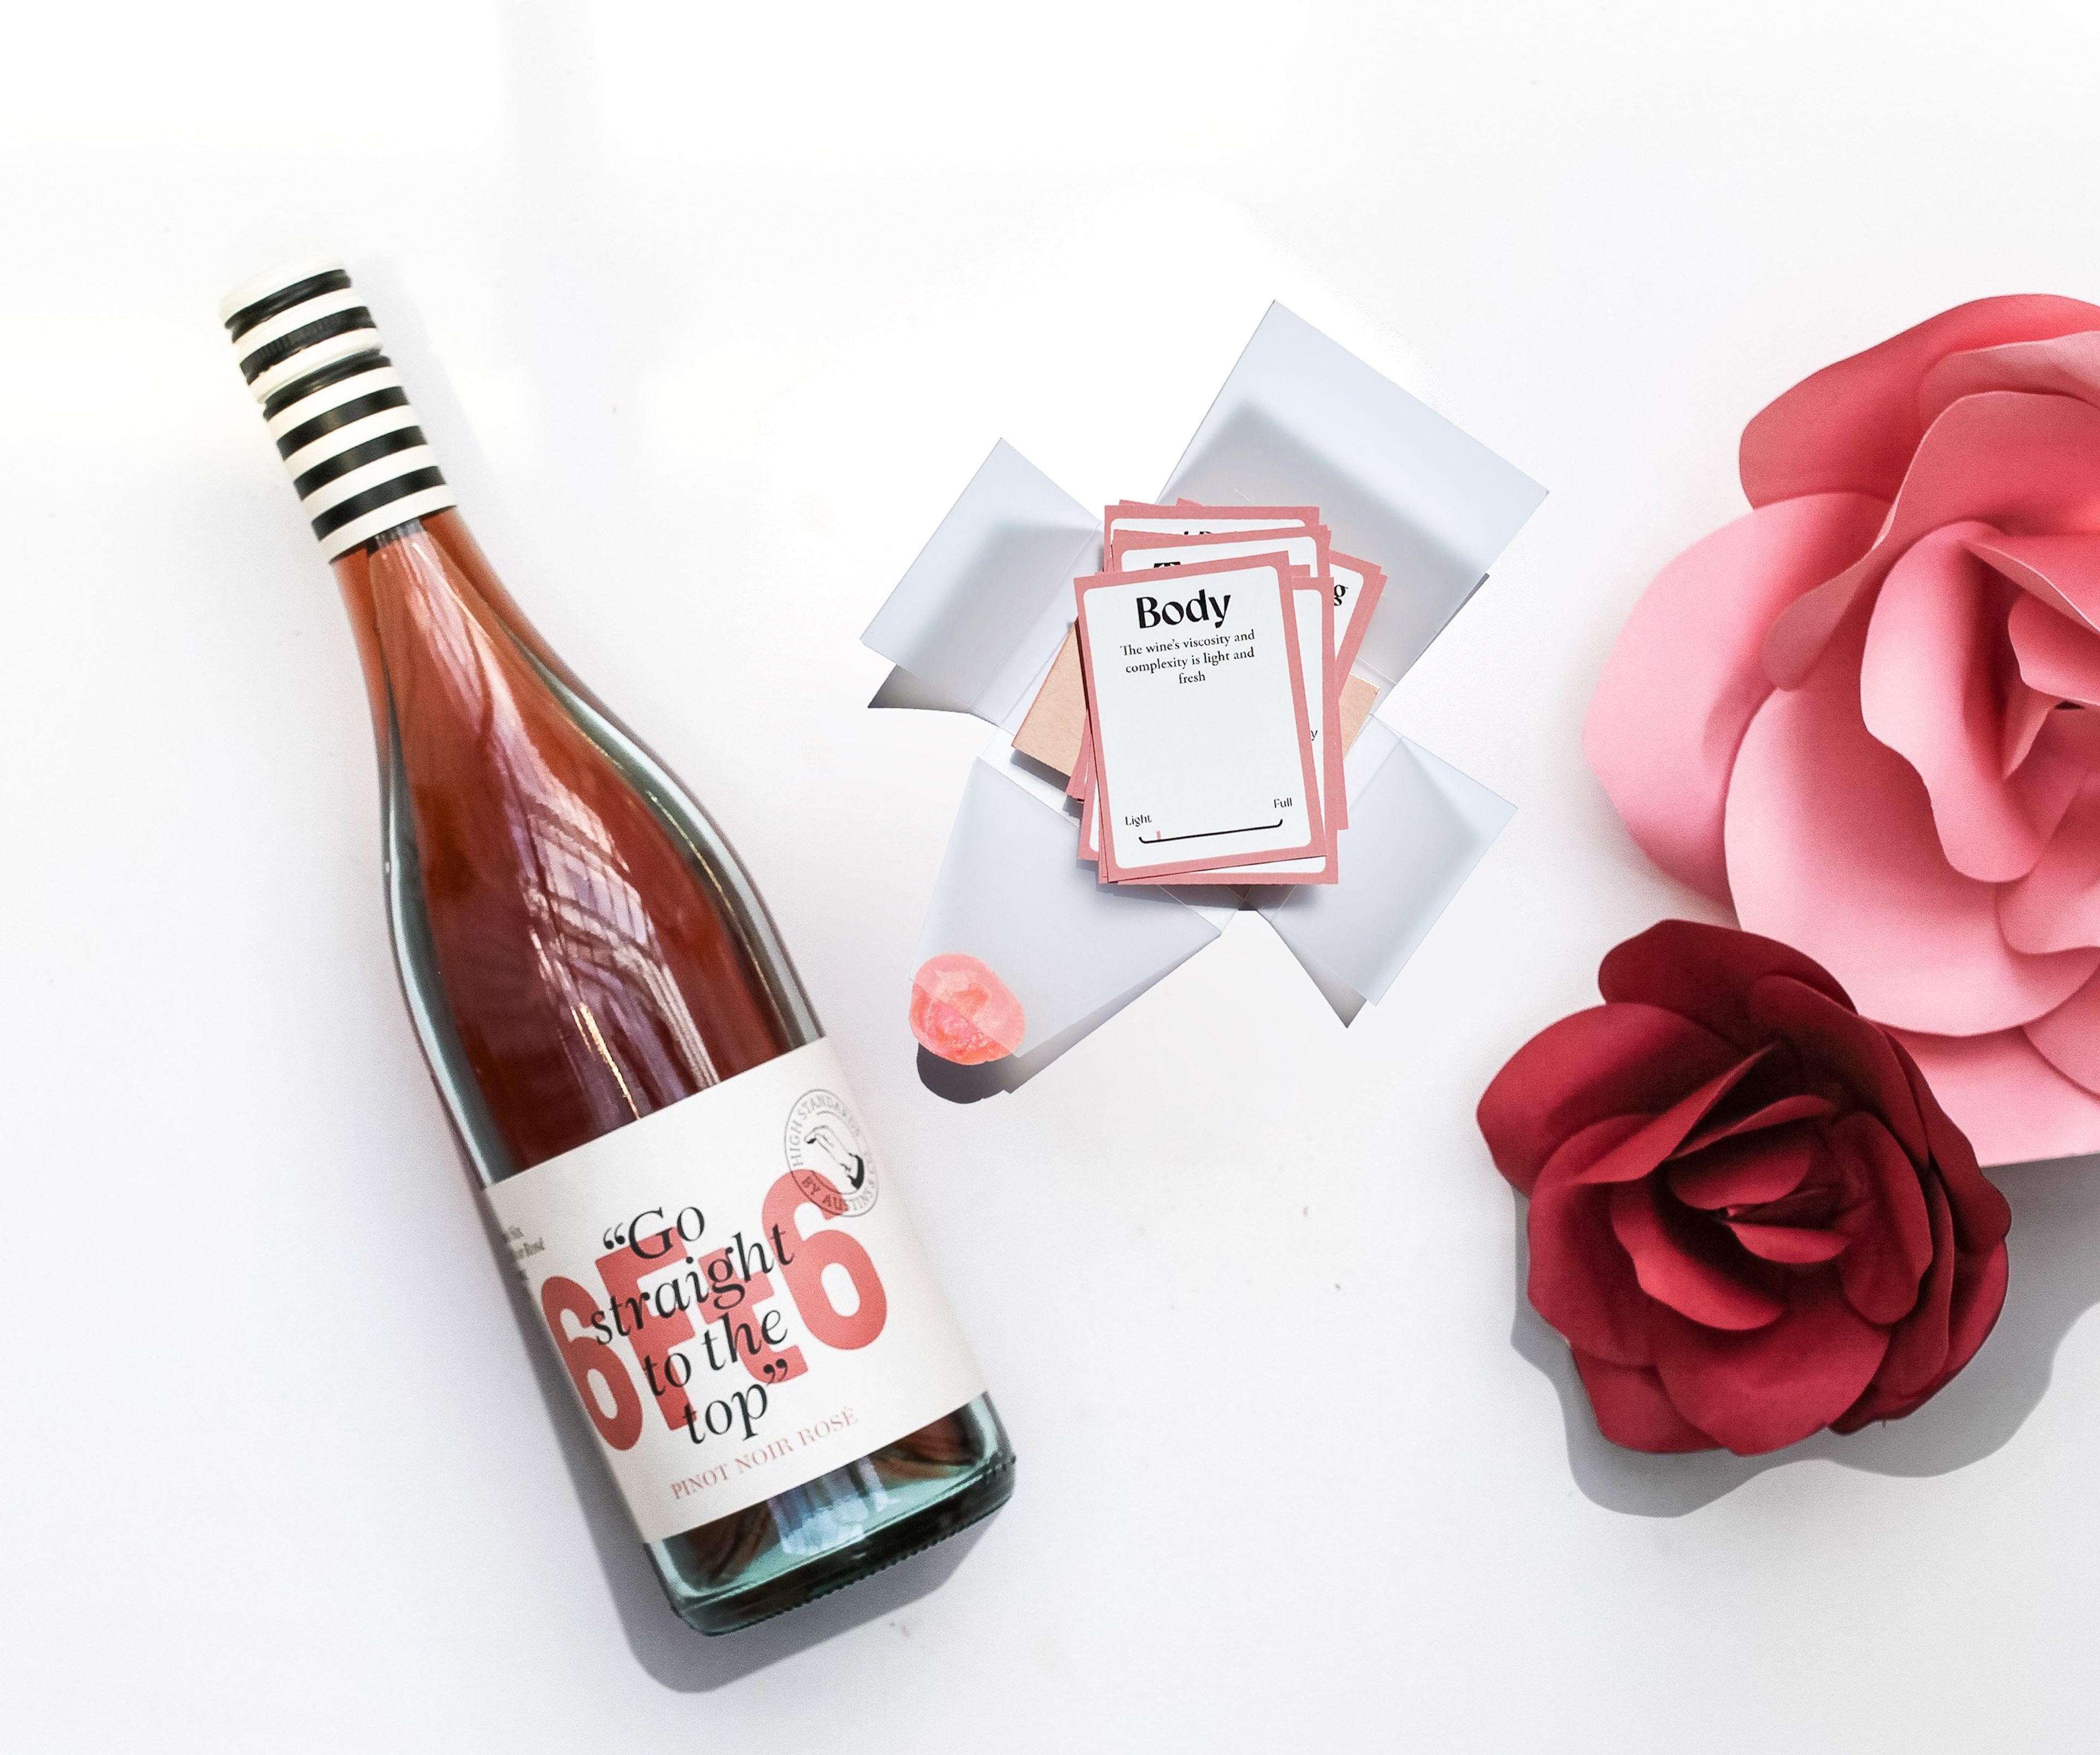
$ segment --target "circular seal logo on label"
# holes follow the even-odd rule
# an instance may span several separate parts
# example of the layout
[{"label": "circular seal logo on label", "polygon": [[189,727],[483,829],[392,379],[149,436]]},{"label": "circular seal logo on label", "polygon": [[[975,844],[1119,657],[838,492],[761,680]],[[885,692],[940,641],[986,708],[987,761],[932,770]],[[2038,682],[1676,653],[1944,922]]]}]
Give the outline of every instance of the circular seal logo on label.
[{"label": "circular seal logo on label", "polygon": [[785,1130],[784,1149],[788,1163],[803,1195],[831,1217],[857,1217],[871,1209],[879,1196],[878,1179],[873,1154],[855,1116],[844,1100],[829,1090],[817,1087],[804,1094],[790,1109]]}]

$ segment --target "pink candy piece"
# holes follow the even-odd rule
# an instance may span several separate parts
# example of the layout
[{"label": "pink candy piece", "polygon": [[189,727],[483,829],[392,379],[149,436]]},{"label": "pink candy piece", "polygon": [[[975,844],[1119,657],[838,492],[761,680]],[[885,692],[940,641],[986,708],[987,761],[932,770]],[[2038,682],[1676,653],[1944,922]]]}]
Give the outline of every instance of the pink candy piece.
[{"label": "pink candy piece", "polygon": [[915,1039],[931,1053],[957,1065],[977,1065],[1008,1056],[1017,1048],[1026,1036],[1026,1014],[1019,1000],[992,970],[980,959],[964,954],[944,954],[930,959],[914,974],[909,1022]]}]

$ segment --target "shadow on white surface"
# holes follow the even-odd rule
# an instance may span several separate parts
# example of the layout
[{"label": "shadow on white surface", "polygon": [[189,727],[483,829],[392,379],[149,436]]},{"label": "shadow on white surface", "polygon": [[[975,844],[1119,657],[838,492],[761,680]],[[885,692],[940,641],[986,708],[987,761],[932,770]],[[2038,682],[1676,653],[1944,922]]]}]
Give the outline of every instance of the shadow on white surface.
[{"label": "shadow on white surface", "polygon": [[1116,998],[1029,1052],[976,1065],[959,1065],[935,1056],[921,1045],[917,1050],[915,1069],[921,1083],[931,1094],[956,1105],[970,1104],[1018,1089],[1079,1042],[1101,1025],[1154,984],[1149,979]]},{"label": "shadow on white surface", "polygon": [[1996,1452],[2018,1431],[2047,1390],[2058,1346],[2079,1317],[2100,1301],[2100,1158],[2088,1157],[2014,1166],[1989,1173],[2013,1203],[2010,1290],[1997,1325],[1970,1365],[1916,1414],[1845,1437],[1827,1432],[1766,1456],[1740,1458],[1723,1451],[1675,1456],[1650,1455],[1615,1446],[1599,1433],[1566,1343],[1536,1314],[1524,1294],[1528,1264],[1523,1202],[1516,1197],[1514,1347],[1552,1382],[1562,1404],[1571,1471],[1581,1492],[1604,1508],[1636,1515],[1674,1518],[1705,1506],[1769,1470],[1814,1458],[1893,1477],[1937,1475],[1965,1467]]},{"label": "shadow on white surface", "polygon": [[1104,1003],[1023,1053],[976,1065],[960,1065],[942,1059],[921,1046],[917,1050],[915,1068],[920,1083],[930,1093],[953,1104],[968,1104],[1017,1090],[1091,1033],[1100,1027],[1204,946],[1200,943],[1155,972],[1149,973]]}]

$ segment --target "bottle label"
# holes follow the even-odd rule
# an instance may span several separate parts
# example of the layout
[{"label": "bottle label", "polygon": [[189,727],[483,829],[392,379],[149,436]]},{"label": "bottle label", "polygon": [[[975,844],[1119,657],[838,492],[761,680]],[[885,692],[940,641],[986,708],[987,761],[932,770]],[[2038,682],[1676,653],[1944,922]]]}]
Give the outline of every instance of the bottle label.
[{"label": "bottle label", "polygon": [[852,1462],[955,1410],[983,1392],[983,1382],[854,1109],[835,1052],[819,1039],[494,1185],[486,1194],[519,1275],[544,1319],[643,1540],[660,1540],[741,1510]]}]

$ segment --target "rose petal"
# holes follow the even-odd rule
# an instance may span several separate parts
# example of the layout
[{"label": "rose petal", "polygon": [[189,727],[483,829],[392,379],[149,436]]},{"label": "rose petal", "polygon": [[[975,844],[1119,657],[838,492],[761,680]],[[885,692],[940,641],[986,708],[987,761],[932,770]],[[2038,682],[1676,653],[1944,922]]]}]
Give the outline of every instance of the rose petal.
[{"label": "rose petal", "polygon": [[2100,324],[2089,320],[2078,325],[2078,331],[2043,340],[2012,342],[1948,355],[1926,373],[1918,388],[1917,413],[1927,425],[1948,406],[1962,397],[2000,389],[2073,396],[2090,403],[2100,403]]},{"label": "rose petal", "polygon": [[1850,1409],[1874,1376],[1889,1344],[1885,1331],[1860,1317],[1846,1302],[1831,1275],[1802,1277],[1787,1315],[1763,1328],[1746,1333],[1727,1333],[1690,1322],[1665,1307],[1653,1307],[1652,1333],[1657,1374],[1670,1400],[1689,1421],[1739,1455],[1760,1454],[1806,1438]]},{"label": "rose petal", "polygon": [[1931,416],[1921,411],[1920,390],[1935,365],[1949,355],[2100,328],[2100,308],[2049,295],[2017,295],[1977,300],[1946,311],[1873,346],[1816,372],[1777,399],[1750,421],[1740,442],[1740,474],[1745,491],[1754,506],[1797,495],[1846,491],[1892,499]]},{"label": "rose petal", "polygon": [[1796,1127],[1747,1137],[1728,1139],[1670,1162],[1665,1177],[1672,1194],[1688,1206],[1709,1210],[1737,1206],[1760,1206],[1783,1198],[1801,1185],[1821,1148],[1813,1129]]},{"label": "rose petal", "polygon": [[1650,584],[1625,624],[1599,678],[1586,725],[1583,743],[1590,762],[1635,841],[1660,867],[1719,902],[1728,898],[1722,833],[1725,791],[1737,748],[1757,706],[1771,690],[1761,657],[1764,635],[1784,606],[1856,561],[1871,545],[1887,508],[1882,500],[1844,494],[1811,496],[1765,507],[1718,530],[1674,558]]},{"label": "rose petal", "polygon": [[1843,1434],[1854,1431],[1872,1421],[1895,1419],[1908,1416],[1937,1393],[1969,1362],[1993,1327],[2002,1309],[2008,1280],[2008,1253],[2002,1245],[1985,1256],[1958,1258],[1955,1269],[1945,1356],[1939,1369],[1919,1388],[1899,1395],[1877,1381],[1846,1416],[1833,1423],[1833,1430]]},{"label": "rose petal", "polygon": [[2026,1036],[2036,1051],[2058,1071],[2089,1092],[2100,1093],[2100,977],[2097,977],[2056,1009],[2023,1026]]},{"label": "rose petal", "polygon": [[2100,778],[2087,778],[2039,859],[2025,875],[1999,889],[1996,900],[1998,921],[2005,941],[2017,951],[2036,954],[2100,946]]},{"label": "rose petal", "polygon": [[1873,1118],[1855,1112],[1834,1126],[1830,1131],[1831,1149],[1845,1171],[1848,1198],[1833,1219],[1831,1225],[1852,1245],[1838,1265],[1839,1282],[1849,1303],[1864,1319],[1886,1325],[1900,1321],[1917,1303],[1920,1282],[1931,1265],[1933,1242],[1931,1224],[1917,1169],[1890,1133]]},{"label": "rose petal", "polygon": [[1870,1423],[1903,1418],[1922,1404],[1947,1381],[1944,1376],[1936,1378],[1924,1391],[1899,1396],[1882,1388],[1878,1383],[1871,1383],[1852,1408],[1831,1423],[1831,1431],[1842,1435],[1855,1433]]},{"label": "rose petal", "polygon": [[2100,1097],[2087,1091],[2051,1067],[2021,1030],[2008,1030],[1958,1038],[1902,1031],[1898,1039],[1919,1065],[1949,1118],[1970,1140],[1980,1162],[1994,1166],[2100,1153]]},{"label": "rose petal", "polygon": [[2065,624],[2003,580],[1968,549],[1963,537],[1979,527],[1954,525],[1923,538],[1894,564],[1873,604],[1859,678],[1864,724],[1877,739],[1903,755],[1925,782],[1940,844],[1954,870],[1986,882],[2008,882],[2032,869],[2081,778],[2077,768],[2044,752],[2005,777],[2005,733],[1999,672],[2003,628],[2015,599]]},{"label": "rose petal", "polygon": [[2100,712],[2067,704],[2047,715],[2034,741],[2037,756],[2044,752],[2076,767],[2085,775],[2100,772]]},{"label": "rose petal", "polygon": [[1926,534],[1949,524],[1972,519],[2016,536],[2073,528],[2090,521],[2100,481],[2100,408],[2059,396],[1992,391],[1963,399],[1939,415],[1919,444],[1881,536],[1868,554],[1830,580],[1798,597],[1776,618],[1763,647],[1767,672],[1780,689],[1797,688],[1807,677],[1861,596],[1877,588],[1895,562]]},{"label": "rose petal", "polygon": [[1972,1144],[1942,1106],[1912,1054],[1897,1044],[1926,1127],[1933,1166],[1950,1202],[1957,1245],[1965,1254],[1979,1255],[2003,1242],[2011,1228],[2011,1206],[2004,1194],[1984,1175]]},{"label": "rose petal", "polygon": [[1853,1407],[1831,1424],[1830,1431],[1842,1435],[1854,1434],[1869,1423],[1904,1418],[1923,1404],[1947,1380],[1945,1374],[1935,1379],[1923,1391],[1899,1397],[1872,1383]]},{"label": "rose petal", "polygon": [[2089,626],[2100,626],[2100,536],[2081,531],[2045,531],[2036,533],[2012,534],[1995,531],[1989,536],[1970,538],[1970,550],[2003,575],[2057,613]]},{"label": "rose petal", "polygon": [[1757,934],[1679,919],[1665,919],[1617,946],[1607,954],[1599,968],[1598,987],[1607,1001],[1657,1005],[1693,1019],[1715,1034],[1748,1049],[1769,1039],[1749,1018],[1743,998],[1751,982],[1764,974],[1786,974],[1844,1005],[1851,1002],[1830,973],[1788,945]]},{"label": "rose petal", "polygon": [[1771,1202],[1732,1210],[1727,1216],[1748,1222],[1826,1229],[1845,1199],[1843,1174],[1825,1145],[1819,1140],[1819,1149],[1812,1157],[1808,1172],[1798,1188]]},{"label": "rose petal", "polygon": [[1656,1453],[1675,1453],[1716,1449],[1715,1442],[1685,1420],[1670,1402],[1655,1372],[1646,1367],[1622,1365],[1577,1349],[1572,1352],[1601,1433],[1611,1442],[1632,1449]]},{"label": "rose petal", "polygon": [[1902,1060],[1884,1030],[1786,977],[1760,979],[1749,990],[1749,1011],[1784,1035],[1807,1060],[1841,1080],[1873,1115],[1878,1118],[1915,1161],[1923,1162],[1928,1150],[1927,1134]]},{"label": "rose petal", "polygon": [[1726,1095],[1758,1065],[1760,1056],[1753,1054],[1719,1074],[1651,1119],[1582,1172],[1579,1180],[1590,1184],[1625,1183],[1648,1176],[1667,1158]]},{"label": "rose petal", "polygon": [[1949,1324],[1948,1355],[1940,1380],[1942,1383],[1968,1364],[1992,1330],[2001,1312],[2009,1281],[2009,1251],[2001,1242],[1985,1255],[1964,1256],[1958,1261]]},{"label": "rose petal", "polygon": [[[1860,1225],[1869,1224],[1892,1246],[1907,1275],[1907,1291],[1912,1291],[1930,1266],[1932,1252],[1931,1226],[1922,1185],[1935,1172],[1922,1171],[1889,1130],[1875,1117],[1856,1112],[1841,1119],[1829,1131],[1829,1143],[1842,1166],[1859,1172],[1855,1186]],[[1884,1316],[1861,1309],[1872,1320],[1893,1321],[1910,1307],[1907,1299],[1901,1307]],[[1852,1223],[1850,1212],[1841,1210],[1837,1223],[1849,1230]]]},{"label": "rose petal", "polygon": [[1842,1234],[1822,1229],[1729,1220],[1723,1223],[1745,1249],[1762,1259],[1789,1265],[1816,1265],[1833,1260],[1847,1250],[1849,1240]]},{"label": "rose petal", "polygon": [[2013,603],[2005,625],[2023,679],[2030,688],[2049,697],[2100,705],[2100,633],[2055,611],[2036,596],[2022,592]]},{"label": "rose petal", "polygon": [[1939,1378],[1946,1364],[1957,1255],[1951,1212],[1943,1191],[1934,1178],[1921,1185],[1930,1220],[1932,1259],[1910,1312],[1890,1331],[1890,1346],[1884,1365],[1877,1375],[1877,1387],[1893,1397],[1915,1396]]},{"label": "rose petal", "polygon": [[1632,1113],[1644,1118],[1666,1107],[1688,1088],[1728,1068],[1740,1057],[1732,1046],[1688,1019],[1654,1006],[1604,1005],[1560,1019],[1524,1045],[1494,1078],[1480,1102],[1476,1117],[1498,1168],[1520,1191],[1529,1194],[1551,1153],[1577,1131],[1607,1117]]},{"label": "rose petal", "polygon": [[[1853,1432],[1874,1419],[1901,1419],[1931,1400],[1974,1356],[1990,1334],[2005,1307],[2008,1266],[2004,1244],[1984,1255],[1957,1255],[1943,1315],[1935,1297],[1923,1321],[1930,1343],[1945,1338],[1939,1365],[1919,1379],[1919,1360],[1930,1360],[1933,1347],[1921,1347],[1917,1361],[1904,1358],[1899,1376],[1886,1364],[1868,1391],[1833,1429]],[[1896,1360],[1896,1345],[1891,1343],[1889,1360]]]},{"label": "rose petal", "polygon": [[1859,1404],[1832,1427],[1836,1432],[1849,1433],[1874,1420],[1891,1420],[1908,1416],[1939,1392],[1969,1362],[1993,1328],[2002,1309],[2008,1280],[2008,1252],[2001,1246],[1988,1256],[1976,1259],[1964,1259],[1957,1263],[1947,1355],[1939,1371],[1921,1389],[1901,1396],[1873,1385]]},{"label": "rose petal", "polygon": [[2034,690],[2015,677],[2008,681],[2001,735],[1999,768],[2001,774],[2010,776],[2027,759],[2039,734],[2058,703],[2054,699]]},{"label": "rose petal", "polygon": [[1612,1232],[1609,1216],[1610,1188],[1587,1186],[1575,1180],[1580,1171],[1639,1125],[1636,1118],[1617,1117],[1585,1127],[1554,1154],[1538,1179],[1525,1222],[1529,1252],[1527,1294],[1542,1317],[1573,1344],[1599,1356],[1631,1366],[1651,1363],[1647,1300],[1641,1294],[1630,1260]]},{"label": "rose petal", "polygon": [[1731,1273],[1716,1247],[1715,1228],[1696,1221],[1673,1223],[1672,1215],[1657,1199],[1654,1182],[1620,1184],[1611,1191],[1610,1221],[1614,1235],[1631,1259],[1639,1285],[1648,1295],[1695,1322],[1720,1329],[1746,1331],[1778,1319],[1786,1307],[1780,1299]]},{"label": "rose petal", "polygon": [[1924,787],[1908,763],[1869,734],[1860,716],[1855,682],[1864,630],[1855,626],[1827,655],[1803,688],[1775,693],[1758,712],[1737,760],[1727,802],[1727,838],[1731,884],[1745,926],[1796,946],[1832,971],[1868,1016],[1908,1028],[1952,1035],[1978,1034],[2023,1023],[2060,1003],[2100,966],[2100,950],[2032,956],[2010,950],[1998,929],[1995,888],[1954,872],[1942,854]]},{"label": "rose petal", "polygon": [[1828,1098],[1806,1093],[1781,1098],[1736,1120],[1714,1124],[1695,1133],[1679,1149],[1680,1158],[1717,1143],[1799,1121],[1824,1118],[1835,1113],[1835,1106]]}]

